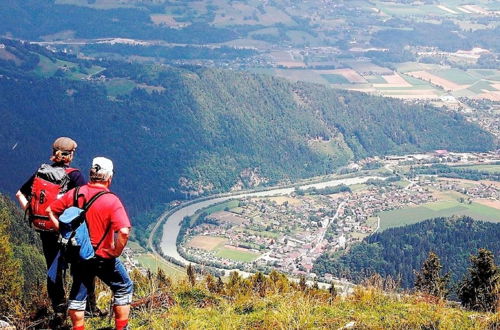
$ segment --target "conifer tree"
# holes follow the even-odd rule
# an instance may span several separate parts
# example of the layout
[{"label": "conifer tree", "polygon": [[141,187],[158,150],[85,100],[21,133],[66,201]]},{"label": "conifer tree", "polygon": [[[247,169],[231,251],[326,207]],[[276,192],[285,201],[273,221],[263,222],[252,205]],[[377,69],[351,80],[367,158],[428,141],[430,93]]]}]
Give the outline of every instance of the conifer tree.
[{"label": "conifer tree", "polygon": [[302,275],[300,278],[299,283],[299,287],[301,291],[305,292],[307,288],[307,285],[305,277]]},{"label": "conifer tree", "polygon": [[217,284],[215,279],[213,275],[209,274],[207,274],[205,278],[205,281],[207,289],[212,293],[216,293],[217,291]]},{"label": "conifer tree", "polygon": [[186,269],[189,282],[190,282],[191,286],[194,286],[196,283],[196,277],[194,267],[191,265],[193,264],[189,264]]},{"label": "conifer tree", "polygon": [[462,281],[458,289],[458,295],[463,305],[467,308],[478,311],[495,312],[498,308],[499,302],[500,272],[494,261],[494,257],[492,252],[486,249],[479,249],[477,257],[473,255],[469,258],[472,264],[468,271],[468,273]]},{"label": "conifer tree", "polygon": [[416,273],[415,290],[432,295],[440,298],[444,298],[448,295],[448,291],[447,287],[449,280],[450,275],[448,273],[444,276],[440,275],[442,267],[439,257],[435,253],[430,251],[428,257],[424,262],[420,271],[421,272]]},{"label": "conifer tree", "polygon": [[216,288],[216,292],[218,293],[222,293],[224,290],[224,284],[220,276],[218,276],[217,279]]},{"label": "conifer tree", "polygon": [[331,287],[329,289],[330,297],[333,302],[337,296],[337,291],[335,287],[333,280],[331,283]]}]

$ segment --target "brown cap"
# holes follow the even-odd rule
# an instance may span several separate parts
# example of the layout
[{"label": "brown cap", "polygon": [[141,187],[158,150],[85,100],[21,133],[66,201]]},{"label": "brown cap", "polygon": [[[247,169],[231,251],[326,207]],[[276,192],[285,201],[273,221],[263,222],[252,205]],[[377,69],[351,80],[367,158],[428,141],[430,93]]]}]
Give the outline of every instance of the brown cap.
[{"label": "brown cap", "polygon": [[53,144],[53,148],[56,152],[57,150],[64,151],[73,151],[77,148],[77,144],[75,141],[68,137],[59,137],[54,142]]}]

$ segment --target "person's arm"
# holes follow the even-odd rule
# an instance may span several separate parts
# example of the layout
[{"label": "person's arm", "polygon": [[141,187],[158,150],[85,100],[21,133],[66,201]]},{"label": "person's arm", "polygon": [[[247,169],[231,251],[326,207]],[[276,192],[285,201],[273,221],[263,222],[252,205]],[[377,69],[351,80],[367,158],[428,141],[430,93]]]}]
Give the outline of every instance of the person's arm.
[{"label": "person's arm", "polygon": [[50,219],[54,225],[57,231],[58,229],[59,231],[59,222],[58,218],[51,209],[50,205],[46,210]]},{"label": "person's arm", "polygon": [[31,188],[35,176],[33,174],[22,186],[17,192],[16,195],[17,200],[18,199],[19,203],[23,210],[26,210],[29,205],[29,203],[28,199],[31,193]]},{"label": "person's arm", "polygon": [[113,248],[111,249],[103,249],[104,252],[108,254],[108,256],[115,258],[120,256],[128,241],[130,233],[130,228],[126,227],[124,227],[119,230],[116,234],[114,240]]},{"label": "person's arm", "polygon": [[57,230],[59,230],[59,221],[58,219],[65,209],[73,205],[73,199],[75,192],[74,188],[59,198],[55,200],[47,207],[46,211],[50,219],[54,225]]},{"label": "person's arm", "polygon": [[23,210],[26,210],[28,206],[28,200],[24,194],[19,190],[16,194],[16,198],[18,199],[19,203]]}]

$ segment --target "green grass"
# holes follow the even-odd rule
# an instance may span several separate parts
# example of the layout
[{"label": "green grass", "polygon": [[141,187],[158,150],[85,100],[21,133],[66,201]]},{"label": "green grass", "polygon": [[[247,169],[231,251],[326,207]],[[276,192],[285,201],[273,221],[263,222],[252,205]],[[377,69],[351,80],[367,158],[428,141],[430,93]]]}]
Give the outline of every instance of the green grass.
[{"label": "green grass", "polygon": [[493,222],[500,222],[500,210],[476,203],[469,204],[451,200],[446,200],[425,204],[421,206],[388,211],[381,212],[379,215],[381,219],[381,230],[417,223],[429,219],[439,217],[447,217],[455,215],[464,215],[469,216],[477,220],[481,220]]},{"label": "green grass", "polygon": [[256,259],[256,258],[260,255],[255,253],[249,252],[241,251],[225,248],[220,248],[215,254],[217,257],[230,259],[236,261],[246,262],[250,262]]},{"label": "green grass", "polygon": [[112,97],[115,97],[119,95],[129,94],[136,86],[136,83],[130,80],[126,79],[111,79],[113,80],[106,81],[105,85],[107,89],[108,95]]},{"label": "green grass", "polygon": [[492,91],[496,91],[496,87],[495,89],[489,82],[485,81],[480,81],[475,83],[470,87],[468,89],[476,93],[481,93],[484,91],[482,90]]},{"label": "green grass", "polygon": [[245,232],[251,234],[260,236],[270,238],[276,238],[280,237],[280,234],[278,233],[273,232],[269,231],[263,231],[249,230],[245,230]]},{"label": "green grass", "polygon": [[164,261],[158,258],[153,255],[148,253],[149,254],[141,254],[137,256],[137,260],[140,266],[146,268],[150,269],[151,271],[156,272],[159,268],[163,270],[166,274],[166,275],[170,276],[174,278],[181,278],[186,274],[184,269],[180,267]]},{"label": "green grass", "polygon": [[382,84],[386,83],[386,80],[381,76],[375,75],[372,75],[368,76],[364,76],[364,77],[369,83],[378,84]]},{"label": "green grass", "polygon": [[438,70],[431,73],[435,74],[435,75],[447,80],[454,82],[458,84],[472,84],[474,83],[478,80],[462,70],[453,68],[452,69]]},{"label": "green grass", "polygon": [[334,84],[350,84],[349,80],[347,80],[344,76],[336,74],[321,74],[322,77],[326,79],[329,83]]},{"label": "green grass", "polygon": [[[263,286],[266,290],[252,290],[254,279],[237,279],[229,283],[225,283],[221,293],[213,293],[207,290],[207,281],[198,279],[194,287],[183,281],[178,282],[169,287],[153,291],[150,287],[158,287],[157,283],[137,274],[133,279],[137,285],[134,301],[160,294],[169,298],[171,304],[158,304],[156,308],[146,305],[133,308],[129,323],[131,328],[140,330],[153,329],[222,329],[226,330],[241,329],[341,329],[345,328],[360,329],[464,329],[472,330],[495,329],[500,319],[500,314],[472,312],[464,310],[446,302],[415,294],[395,294],[372,287],[357,287],[352,294],[343,297],[339,295],[334,298],[325,290],[308,288],[303,292],[287,279],[279,278],[273,281],[266,277]],[[86,320],[88,328],[101,329],[109,327],[113,322],[106,318],[93,318]]]},{"label": "green grass", "polygon": [[483,164],[485,165],[480,165],[462,166],[458,166],[455,168],[466,169],[481,171],[484,171],[492,173],[500,173],[500,165],[490,164]]},{"label": "green grass", "polygon": [[225,210],[226,208],[231,209],[236,208],[240,205],[238,200],[230,200],[225,202],[211,206],[202,209],[197,211],[191,218],[191,223],[193,224],[198,218],[201,213],[211,214],[217,212]]}]

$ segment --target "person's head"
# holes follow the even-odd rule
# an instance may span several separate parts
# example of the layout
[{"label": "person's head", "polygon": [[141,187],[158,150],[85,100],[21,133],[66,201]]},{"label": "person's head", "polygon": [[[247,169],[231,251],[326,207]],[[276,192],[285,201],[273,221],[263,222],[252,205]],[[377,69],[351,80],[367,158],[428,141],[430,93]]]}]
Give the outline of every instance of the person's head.
[{"label": "person's head", "polygon": [[92,162],[92,166],[90,170],[90,181],[96,183],[110,183],[112,179],[113,175],[113,163],[110,159],[103,157],[95,157]]},{"label": "person's head", "polygon": [[54,142],[52,147],[53,151],[50,160],[56,163],[61,163],[70,164],[73,159],[74,153],[77,147],[77,143],[72,139],[68,137],[58,137]]}]

